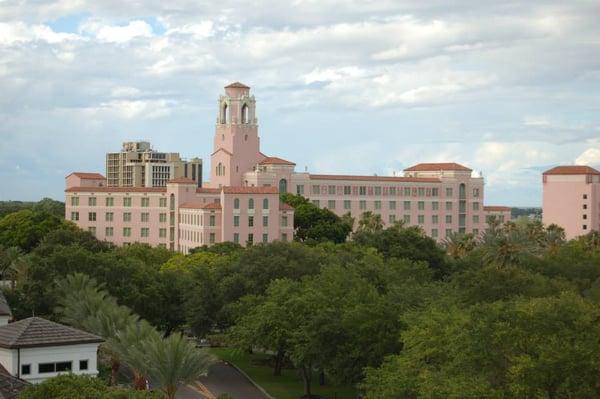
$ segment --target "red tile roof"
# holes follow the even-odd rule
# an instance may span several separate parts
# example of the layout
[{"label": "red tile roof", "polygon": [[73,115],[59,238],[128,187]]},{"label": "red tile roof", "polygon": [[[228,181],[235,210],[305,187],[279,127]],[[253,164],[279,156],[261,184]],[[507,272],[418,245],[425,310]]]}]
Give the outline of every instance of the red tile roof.
[{"label": "red tile roof", "polygon": [[266,158],[262,160],[259,164],[264,165],[270,164],[283,165],[296,165],[294,162],[288,161],[281,158],[275,157],[266,157]]},{"label": "red tile roof", "polygon": [[72,187],[65,190],[65,192],[142,192],[157,193],[166,192],[166,187],[89,187]]},{"label": "red tile roof", "polygon": [[73,172],[66,177],[68,177],[72,175],[74,175],[82,179],[95,180],[105,180],[106,178],[102,175],[98,173],[78,172]]},{"label": "red tile roof", "polygon": [[422,178],[406,177],[384,176],[368,176],[346,175],[322,175],[310,174],[309,176],[311,180],[337,180],[360,181],[368,181],[391,182],[404,182],[427,183],[441,183],[440,179],[436,178]]},{"label": "red tile roof", "polygon": [[576,165],[570,165],[566,166],[558,166],[548,170],[543,173],[543,175],[586,175],[591,174],[596,175],[600,175],[600,171],[588,166]]},{"label": "red tile roof", "polygon": [[197,182],[190,178],[186,177],[177,177],[179,178],[175,178],[168,181],[169,184],[173,183],[186,184],[197,184]]},{"label": "red tile roof", "polygon": [[230,84],[224,87],[227,88],[242,88],[249,89],[250,87],[243,84],[243,83],[238,82],[234,82]]},{"label": "red tile roof", "polygon": [[180,204],[180,208],[191,209],[221,209],[221,204],[219,203],[211,202],[207,203],[201,202],[188,202],[181,205]]},{"label": "red tile roof", "polygon": [[222,189],[216,188],[211,188],[199,187],[196,189],[196,193],[216,194],[220,194],[221,190]]},{"label": "red tile roof", "polygon": [[471,171],[473,170],[457,163],[420,163],[407,168],[403,171]]},{"label": "red tile roof", "polygon": [[281,202],[280,200],[279,209],[282,210],[294,210],[294,207],[284,202]]},{"label": "red tile roof", "polygon": [[511,207],[503,206],[484,206],[483,209],[484,211],[499,212],[507,211],[511,211],[512,208]]},{"label": "red tile roof", "polygon": [[278,194],[278,189],[275,187],[262,187],[242,186],[238,187],[232,186],[222,187],[224,193],[229,194]]}]

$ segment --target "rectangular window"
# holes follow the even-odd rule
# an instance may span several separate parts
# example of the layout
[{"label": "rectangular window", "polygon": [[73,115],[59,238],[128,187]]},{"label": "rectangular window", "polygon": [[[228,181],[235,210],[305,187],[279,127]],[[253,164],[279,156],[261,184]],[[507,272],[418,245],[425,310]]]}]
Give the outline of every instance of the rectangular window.
[{"label": "rectangular window", "polygon": [[331,195],[335,195],[336,193],[336,186],[334,185],[329,185],[328,188],[328,194]]},{"label": "rectangular window", "polygon": [[478,188],[473,188],[473,197],[477,198],[479,197],[480,189]]},{"label": "rectangular window", "polygon": [[239,233],[234,233],[233,236],[233,242],[239,244]]},{"label": "rectangular window", "polygon": [[362,210],[366,210],[367,208],[366,204],[366,200],[360,200],[359,203],[359,209]]},{"label": "rectangular window", "polygon": [[411,188],[409,187],[405,187],[404,190],[404,196],[409,197],[407,196],[411,196]]},{"label": "rectangular window", "polygon": [[167,207],[167,198],[165,198],[161,197],[160,199],[159,197],[159,207]]},{"label": "rectangular window", "polygon": [[249,216],[248,219],[248,225],[249,227],[253,227],[254,225],[254,218],[253,216]]},{"label": "rectangular window", "polygon": [[452,229],[446,229],[445,232],[445,236],[448,237],[452,235]]},{"label": "rectangular window", "polygon": [[89,212],[88,215],[88,221],[96,221],[96,212]]},{"label": "rectangular window", "polygon": [[425,188],[423,187],[419,187],[418,190],[418,196],[421,197],[425,196]]},{"label": "rectangular window", "polygon": [[389,201],[389,209],[391,210],[395,210],[396,208],[396,201]]},{"label": "rectangular window", "polygon": [[23,364],[22,366],[21,364],[21,375],[29,375],[31,372],[31,365],[27,364]]},{"label": "rectangular window", "polygon": [[268,227],[269,223],[269,217],[267,216],[263,216],[262,220],[263,222],[263,227]]},{"label": "rectangular window", "polygon": [[105,235],[108,237],[112,237],[113,235],[113,231],[114,233],[113,227],[106,227],[105,230]]},{"label": "rectangular window", "polygon": [[79,363],[79,370],[88,370],[88,360],[80,360]]},{"label": "rectangular window", "polygon": [[159,222],[162,223],[166,223],[167,219],[167,214],[165,213],[160,213],[159,216]]},{"label": "rectangular window", "polygon": [[404,210],[410,210],[411,208],[411,202],[409,201],[404,201]]},{"label": "rectangular window", "polygon": [[253,234],[251,233],[249,234],[248,235],[247,244],[250,245],[252,245],[254,240],[253,238]]},{"label": "rectangular window", "polygon": [[268,234],[263,234],[262,237],[262,241],[263,243],[267,243],[268,241]]},{"label": "rectangular window", "polygon": [[422,225],[423,224],[425,223],[425,216],[423,215],[418,215],[418,224]]},{"label": "rectangular window", "polygon": [[283,242],[287,242],[288,240],[287,233],[282,233],[281,236],[281,241]]},{"label": "rectangular window", "polygon": [[374,209],[377,210],[381,210],[381,201],[378,200],[374,202]]},{"label": "rectangular window", "polygon": [[89,229],[88,230],[91,234],[96,235],[96,227],[92,226],[87,228]]},{"label": "rectangular window", "polygon": [[112,197],[106,197],[105,199],[105,203],[106,207],[110,207],[114,206],[114,198]]},{"label": "rectangular window", "polygon": [[438,229],[433,229],[432,228],[431,233],[432,238],[437,238],[438,236]]},{"label": "rectangular window", "polygon": [[448,211],[452,210],[452,202],[450,201],[446,201],[446,204],[445,209]]},{"label": "rectangular window", "polygon": [[214,227],[216,223],[216,219],[215,215],[210,215],[209,218],[209,225],[210,227]]},{"label": "rectangular window", "polygon": [[473,229],[473,233],[476,237],[479,233],[479,230],[477,229]]},{"label": "rectangular window", "polygon": [[374,194],[377,196],[381,196],[382,192],[382,188],[380,186],[376,186],[375,188],[374,186]]},{"label": "rectangular window", "polygon": [[582,228],[583,230],[587,230],[587,225],[583,225]]},{"label": "rectangular window", "polygon": [[411,220],[411,219],[410,215],[404,215],[403,218],[404,223],[409,224],[410,224]]},{"label": "rectangular window", "polygon": [[587,218],[587,214],[583,214],[583,219],[586,220]]},{"label": "rectangular window", "polygon": [[446,188],[446,197],[452,197],[453,195],[453,189],[451,188]]},{"label": "rectangular window", "polygon": [[359,195],[365,195],[367,194],[367,190],[366,186],[359,186]]},{"label": "rectangular window", "polygon": [[124,197],[123,200],[123,206],[126,207],[131,207],[132,205],[132,198],[130,197]]},{"label": "rectangular window", "polygon": [[72,362],[68,362],[46,363],[40,363],[38,366],[38,371],[40,374],[43,373],[47,373],[60,372],[71,371],[72,369]]},{"label": "rectangular window", "polygon": [[88,206],[96,206],[96,197],[89,197],[88,200]]},{"label": "rectangular window", "polygon": [[129,227],[124,227],[123,230],[123,236],[126,237],[130,237],[131,235],[131,228]]},{"label": "rectangular window", "polygon": [[233,223],[234,227],[239,227],[240,217],[239,215],[234,215],[233,219]]},{"label": "rectangular window", "polygon": [[312,201],[313,205],[315,205],[316,207],[320,207],[320,201],[318,200],[314,200]]},{"label": "rectangular window", "polygon": [[142,197],[144,198],[141,198],[141,206],[144,207],[149,207],[150,201],[150,199],[146,197]]},{"label": "rectangular window", "polygon": [[479,222],[479,215],[473,215],[473,222],[474,224],[478,224]]},{"label": "rectangular window", "polygon": [[432,224],[438,224],[439,220],[439,219],[438,215],[432,215]]},{"label": "rectangular window", "polygon": [[282,216],[281,221],[281,227],[288,227],[288,216]]},{"label": "rectangular window", "polygon": [[478,211],[479,209],[479,202],[473,202],[473,209],[474,211]]},{"label": "rectangular window", "polygon": [[112,222],[114,217],[114,213],[112,212],[106,212],[105,215],[105,221],[110,222]]},{"label": "rectangular window", "polygon": [[210,244],[214,244],[215,242],[215,233],[210,233],[209,236],[209,242]]},{"label": "rectangular window", "polygon": [[141,228],[141,237],[149,237],[149,228],[143,227],[145,228]]},{"label": "rectangular window", "polygon": [[328,203],[328,209],[331,209],[329,210],[335,209],[336,203],[336,201],[334,200],[329,200]]},{"label": "rectangular window", "polygon": [[159,237],[162,238],[166,238],[167,234],[167,229],[165,228],[160,228],[159,231]]},{"label": "rectangular window", "polygon": [[344,200],[344,209],[346,210],[350,210],[351,208],[351,200]]},{"label": "rectangular window", "polygon": [[71,206],[78,206],[79,204],[79,197],[71,197]]},{"label": "rectangular window", "polygon": [[320,193],[320,185],[312,185],[312,194],[315,195],[319,195]]},{"label": "rectangular window", "polygon": [[389,187],[389,195],[392,196],[396,196],[396,187]]},{"label": "rectangular window", "polygon": [[452,222],[452,215],[446,215],[445,218],[445,220],[447,224],[451,224]]},{"label": "rectangular window", "polygon": [[583,199],[587,199],[588,198],[587,194],[583,194]]},{"label": "rectangular window", "polygon": [[131,213],[129,212],[124,212],[123,215],[123,221],[126,222],[131,222]]},{"label": "rectangular window", "polygon": [[423,201],[418,201],[418,210],[422,210],[421,211],[425,209],[425,202]]},{"label": "rectangular window", "polygon": [[78,221],[79,219],[79,212],[71,212],[71,220],[74,221]]},{"label": "rectangular window", "polygon": [[297,185],[297,190],[296,190],[298,195],[304,195],[304,185]]},{"label": "rectangular window", "polygon": [[396,220],[396,216],[394,215],[390,215],[389,214],[388,219],[389,224],[394,224]]},{"label": "rectangular window", "polygon": [[344,186],[344,195],[351,195],[351,186]]},{"label": "rectangular window", "polygon": [[147,212],[143,212],[145,213],[141,213],[141,222],[145,222],[143,223],[149,222],[149,213]]},{"label": "rectangular window", "polygon": [[439,202],[435,201],[431,203],[432,209],[433,210],[438,210],[439,208]]},{"label": "rectangular window", "polygon": [[439,197],[439,188],[432,188],[432,197]]}]

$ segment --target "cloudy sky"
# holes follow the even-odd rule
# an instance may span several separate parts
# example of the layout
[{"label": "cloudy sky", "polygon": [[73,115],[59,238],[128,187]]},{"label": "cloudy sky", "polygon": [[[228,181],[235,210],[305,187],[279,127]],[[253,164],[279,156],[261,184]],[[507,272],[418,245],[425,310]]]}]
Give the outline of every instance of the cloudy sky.
[{"label": "cloudy sky", "polygon": [[150,140],[156,149],[203,157],[208,165],[216,114],[216,100],[224,85],[234,80],[248,84],[256,95],[263,153],[296,161],[299,169],[317,173],[390,174],[418,162],[457,161],[483,173],[486,180],[486,203],[528,206],[541,204],[541,172],[554,165],[580,163],[600,167],[600,1],[515,1],[466,0],[449,7],[447,1],[397,0],[262,0],[244,1],[153,0],[137,1],[108,0],[0,0],[0,200],[13,199],[63,198],[64,176],[73,171],[104,171],[104,152],[119,150],[122,140]]}]

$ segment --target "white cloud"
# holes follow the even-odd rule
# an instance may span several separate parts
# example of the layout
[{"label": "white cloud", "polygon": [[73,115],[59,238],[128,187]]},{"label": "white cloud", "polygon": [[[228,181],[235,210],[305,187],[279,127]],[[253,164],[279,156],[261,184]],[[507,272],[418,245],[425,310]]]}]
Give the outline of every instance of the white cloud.
[{"label": "white cloud", "polygon": [[11,45],[19,43],[24,43],[34,41],[43,41],[52,44],[56,44],[68,41],[77,40],[81,39],[78,35],[70,33],[54,32],[49,26],[43,25],[28,25],[23,22],[0,22],[0,45]]},{"label": "white cloud", "polygon": [[575,164],[580,165],[600,165],[600,148],[588,148],[575,159]]},{"label": "white cloud", "polygon": [[137,38],[146,37],[144,38],[152,37],[153,33],[153,29],[147,22],[140,20],[132,20],[126,25],[108,25],[101,21],[91,19],[81,24],[80,28],[80,32],[85,34],[92,35],[98,40],[102,42],[113,43],[125,43]]}]

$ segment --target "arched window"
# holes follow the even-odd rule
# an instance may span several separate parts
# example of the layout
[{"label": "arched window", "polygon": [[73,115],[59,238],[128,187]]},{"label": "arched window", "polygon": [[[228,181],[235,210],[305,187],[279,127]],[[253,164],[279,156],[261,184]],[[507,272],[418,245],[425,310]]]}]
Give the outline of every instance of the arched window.
[{"label": "arched window", "polygon": [[228,111],[228,107],[226,103],[224,103],[222,108],[221,117],[221,123],[224,124],[228,123],[229,118]]},{"label": "arched window", "polygon": [[465,184],[463,183],[461,183],[459,187],[459,199],[466,199],[466,191]]},{"label": "arched window", "polygon": [[268,199],[264,198],[266,199],[263,199],[263,206],[262,204],[263,209],[269,209],[269,203]]},{"label": "arched window", "polygon": [[175,198],[174,194],[171,194],[170,197],[170,210],[173,211],[175,210]]},{"label": "arched window", "polygon": [[239,209],[240,207],[240,202],[239,198],[234,198],[234,209]]},{"label": "arched window", "polygon": [[242,108],[241,109],[241,117],[242,123],[247,124],[249,121],[249,109],[247,105],[248,104],[243,104]]},{"label": "arched window", "polygon": [[279,182],[279,193],[287,193],[287,180],[285,179],[281,179]]},{"label": "arched window", "polygon": [[216,168],[216,175],[219,176],[224,176],[225,174],[225,167],[220,161]]},{"label": "arched window", "polygon": [[254,199],[252,198],[251,197],[248,201],[248,208],[250,209],[254,209]]}]

